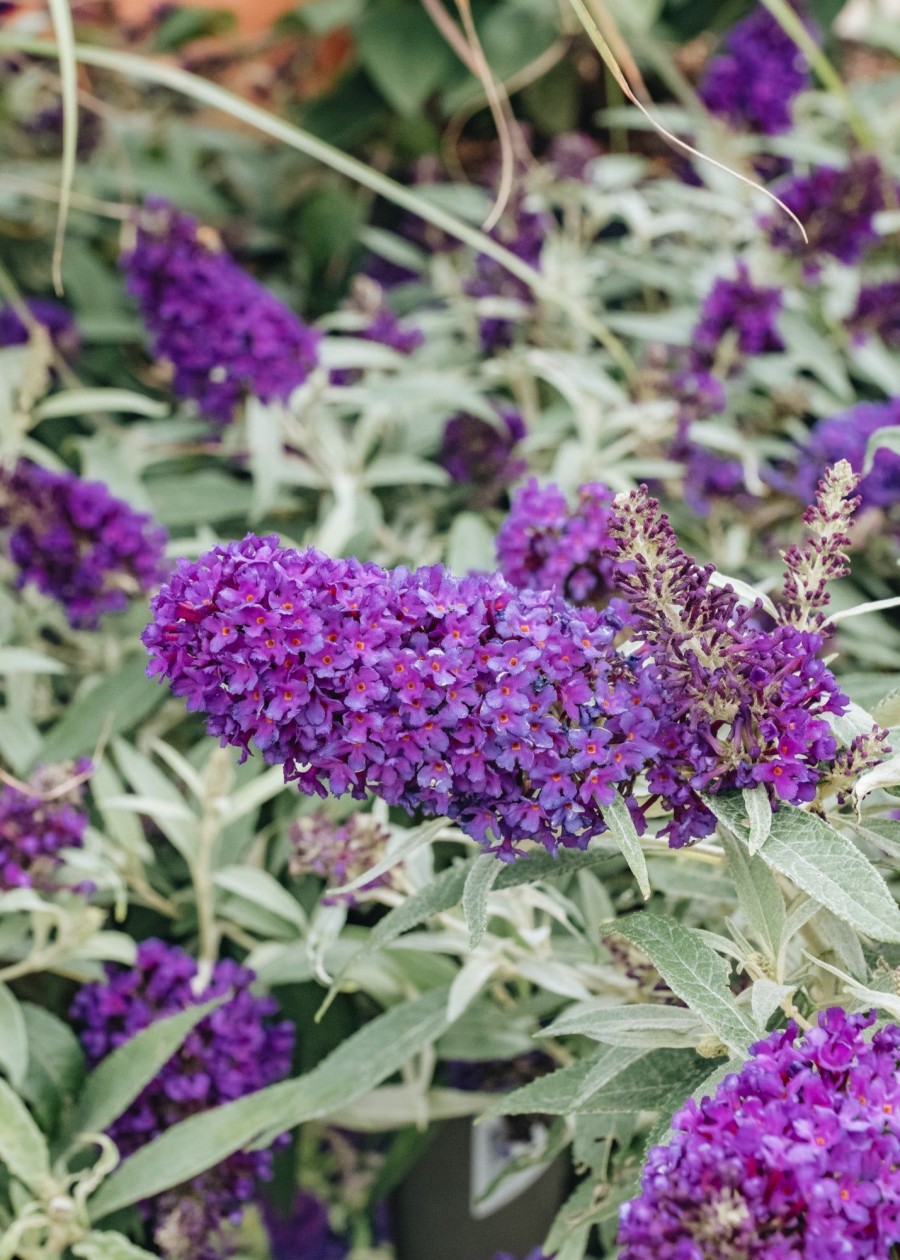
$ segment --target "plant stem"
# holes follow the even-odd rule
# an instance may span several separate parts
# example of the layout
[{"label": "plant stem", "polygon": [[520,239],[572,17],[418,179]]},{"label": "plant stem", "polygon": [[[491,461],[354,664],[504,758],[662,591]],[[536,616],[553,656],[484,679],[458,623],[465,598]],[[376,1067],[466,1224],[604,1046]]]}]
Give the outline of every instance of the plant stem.
[{"label": "plant stem", "polygon": [[[602,344],[632,384],[637,381],[637,366],[622,342],[592,313],[570,299],[536,270],[483,232],[471,226],[402,185],[333,146],[223,88],[180,68],[135,55],[97,47],[79,45],[74,49],[79,62],[131,76],[164,87],[226,113],[269,136],[317,160],[425,220],[493,260],[526,284],[531,292],[545,303],[565,309],[572,321]],[[42,57],[57,57],[57,49],[53,43],[0,32],[0,49],[15,50]]]}]

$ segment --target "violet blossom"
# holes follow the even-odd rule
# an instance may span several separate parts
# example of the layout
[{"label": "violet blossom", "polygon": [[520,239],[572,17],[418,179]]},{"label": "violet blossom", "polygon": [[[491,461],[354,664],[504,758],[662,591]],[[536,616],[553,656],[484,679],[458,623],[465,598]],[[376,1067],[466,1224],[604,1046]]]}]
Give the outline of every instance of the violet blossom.
[{"label": "violet blossom", "polygon": [[612,594],[612,540],[608,532],[614,495],[600,482],[580,486],[575,507],[570,509],[564,494],[553,483],[542,488],[533,477],[514,496],[510,511],[497,535],[497,555],[501,571],[509,582],[520,589],[550,590],[576,603],[601,603]]},{"label": "violet blossom", "polygon": [[797,175],[775,187],[779,199],[799,218],[809,238],[805,243],[795,224],[780,212],[764,221],[772,246],[803,258],[826,254],[847,265],[856,264],[878,239],[874,224],[875,215],[888,205],[889,180],[877,158],[871,154],[855,158],[844,168],[821,166],[804,175]]},{"label": "violet blossom", "polygon": [[[273,999],[252,994],[253,973],[229,960],[217,962],[207,983],[198,984],[198,963],[180,948],[149,939],[138,946],[136,962],[130,969],[108,964],[106,981],[85,985],[76,996],[70,1013],[91,1067],[160,1019],[226,994],[228,998],[194,1027],[177,1051],[108,1130],[125,1159],[177,1123],[254,1092],[289,1075],[295,1030],[290,1022],[272,1022],[278,1008]],[[157,1247],[172,1260],[213,1260],[225,1252],[223,1229],[240,1221],[245,1204],[255,1196],[257,1183],[272,1176],[270,1150],[238,1151],[218,1165],[143,1205]]]},{"label": "violet blossom", "polygon": [[795,97],[810,86],[810,73],[806,57],[763,5],[758,4],[752,13],[734,26],[725,39],[723,51],[712,59],[706,69],[699,88],[700,96],[709,111],[734,126],[767,135],[775,135],[788,131],[792,124],[792,105]]},{"label": "violet blossom", "polygon": [[31,583],[62,605],[72,627],[95,629],[103,614],[125,610],[131,597],[156,587],[165,570],[163,561],[167,535],[147,514],[134,511],[127,503],[112,496],[105,483],[84,481],[71,472],[57,473],[23,460],[11,470],[0,470],[0,528],[9,531],[6,545],[9,556],[18,569],[17,587]]},{"label": "violet blossom", "polygon": [[296,552],[253,536],[209,551],[197,561],[183,561],[153,603],[153,620],[142,637],[150,655],[149,675],[166,681],[191,710],[205,712],[208,732],[247,753],[253,744],[306,793],[365,796],[369,790],[411,812],[448,816],[506,859],[518,853],[522,839],[537,840],[553,852],[558,845],[583,847],[606,828],[602,808],[620,792],[631,800],[631,787],[649,755],[656,751],[655,684],[650,668],[636,670],[612,646],[622,623],[615,608],[577,611],[550,593],[517,592],[498,576],[451,577],[442,567],[386,572],[373,564],[328,557],[312,549]]},{"label": "violet blossom", "polygon": [[[384,856],[391,833],[369,813],[355,812],[339,824],[321,813],[306,814],[298,818],[288,831],[293,851],[289,861],[289,872],[295,876],[312,874],[325,880],[327,889],[322,903],[331,904],[339,901],[349,905],[356,904],[356,895],[352,892],[335,895],[330,890],[352,881],[370,869]],[[362,885],[358,892],[365,892],[377,887],[390,887],[393,883],[392,872],[388,871]]]},{"label": "violet blossom", "polygon": [[138,216],[136,246],[121,259],[129,293],[135,298],[151,338],[155,356],[167,364],[172,374],[172,387],[177,396],[195,403],[203,415],[220,425],[231,423],[248,393],[265,402],[285,402],[316,366],[319,336],[237,264],[223,249],[215,233],[161,199],[152,199]]},{"label": "violet blossom", "polygon": [[[856,474],[862,474],[869,441],[880,429],[900,426],[900,397],[881,402],[864,402],[836,415],[819,420],[813,428],[806,444],[798,456],[798,464],[794,488],[799,497],[808,500],[816,483],[826,468],[840,459],[847,460]],[[870,471],[861,479],[856,489],[863,507],[889,509],[900,503],[900,453],[885,446],[879,450]]]},{"label": "violet blossom", "polygon": [[889,349],[900,350],[900,279],[861,287],[856,305],[847,323],[856,340],[860,340],[870,335],[878,336]]},{"label": "violet blossom", "polygon": [[751,280],[746,264],[739,262],[735,279],[718,278],[701,307],[700,319],[691,332],[690,366],[696,372],[708,371],[716,365],[725,338],[733,340],[733,350],[746,357],[781,351],[785,348],[776,325],[783,301],[780,288],[755,285]]},{"label": "violet blossom", "polygon": [[455,482],[469,487],[470,506],[487,507],[495,503],[501,496],[526,470],[527,462],[516,454],[516,448],[526,435],[525,423],[520,413],[513,408],[496,404],[497,420],[493,423],[470,413],[458,413],[446,422],[438,461],[447,471]]},{"label": "violet blossom", "polygon": [[57,873],[64,860],[63,851],[82,847],[88,820],[84,805],[84,779],[90,771],[91,762],[84,760],[75,763],[39,767],[20,788],[6,782],[0,788],[0,892],[24,887],[52,891],[57,888]]},{"label": "violet blossom", "polygon": [[651,1150],[643,1172],[641,1194],[620,1210],[621,1260],[817,1260],[825,1256],[886,1258],[900,1233],[900,1029],[895,1024],[880,1028],[869,1041],[864,1033],[875,1017],[832,1008],[819,1014],[818,1026],[801,1036],[793,1022],[754,1045],[750,1059],[699,1103],[690,1098],[674,1117],[672,1140]]}]

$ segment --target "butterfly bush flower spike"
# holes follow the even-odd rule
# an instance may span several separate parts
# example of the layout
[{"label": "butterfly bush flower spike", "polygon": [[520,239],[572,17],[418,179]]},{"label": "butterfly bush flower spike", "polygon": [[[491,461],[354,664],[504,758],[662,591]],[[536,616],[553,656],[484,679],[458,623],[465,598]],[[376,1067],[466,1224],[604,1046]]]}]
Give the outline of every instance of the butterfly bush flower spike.
[{"label": "butterfly bush flower spike", "polygon": [[857,1260],[886,1260],[900,1235],[900,1028],[891,1024],[866,1038],[875,1015],[850,1014],[836,1007],[820,1013],[818,1025],[801,1037],[793,1023],[756,1044],[748,1061],[699,1103],[689,1100],[674,1117],[672,1141],[652,1149],[645,1164],[640,1195],[622,1209],[620,1223],[621,1260],[817,1260],[832,1255]]},{"label": "butterfly bush flower spike", "polygon": [[767,135],[778,135],[791,129],[793,100],[810,85],[809,67],[804,55],[771,14],[759,3],[751,15],[734,26],[726,38],[723,51],[710,61],[700,86],[700,96],[709,111],[735,127]]},{"label": "butterfly bush flower spike", "polygon": [[837,748],[826,715],[843,713],[848,702],[819,656],[823,643],[821,635],[792,625],[760,626],[760,606],[744,607],[731,588],[712,585],[713,565],[701,566],[681,549],[667,518],[643,489],[616,497],[610,532],[617,546],[614,581],[628,604],[628,617],[643,652],[653,655],[662,707],[658,754],[647,767],[647,786],[672,814],[661,832],[675,848],[711,833],[717,824],[698,793],[717,793],[765,784],[774,804],[809,802],[815,798],[821,764],[834,758]]},{"label": "butterfly bush flower spike", "polygon": [[71,472],[57,473],[22,460],[12,469],[0,470],[0,528],[8,531],[7,552],[18,570],[17,586],[31,584],[62,605],[73,628],[96,629],[103,614],[125,610],[130,598],[155,588],[164,574],[165,531],[146,514],[134,511],[128,504],[112,496],[104,483],[84,481]]},{"label": "butterfly bush flower spike", "polygon": [[152,199],[138,215],[136,244],[121,260],[129,293],[135,298],[151,338],[154,355],[168,366],[176,395],[195,404],[202,414],[220,426],[233,421],[247,394],[266,402],[285,402],[316,366],[319,336],[248,274],[224,251],[216,234],[161,199]]},{"label": "butterfly bush flower spike", "polygon": [[[291,827],[289,834],[293,849],[289,864],[290,873],[295,876],[313,874],[325,880],[328,889],[337,888],[352,881],[373,867],[384,856],[391,833],[370,814],[357,812],[339,824],[321,813],[301,816]],[[363,885],[359,891],[366,892],[378,887],[392,886],[392,872],[388,871]],[[349,905],[356,904],[356,895],[351,892],[335,895],[328,891],[322,899],[327,905],[339,901]]]},{"label": "butterfly bush flower spike", "polygon": [[191,709],[206,713],[209,733],[247,752],[255,745],[307,793],[375,793],[392,805],[454,819],[471,835],[509,859],[528,838],[555,852],[558,845],[582,847],[606,829],[602,808],[620,791],[630,800],[634,780],[655,747],[657,687],[650,666],[636,670],[613,647],[622,625],[617,609],[576,610],[549,592],[518,592],[497,575],[455,578],[441,567],[387,572],[376,565],[279,547],[276,539],[250,536],[182,564],[152,605],[154,619],[144,634],[152,676],[164,679]]},{"label": "butterfly bush flower spike", "polygon": [[[221,996],[227,1000],[198,1023],[172,1057],[110,1128],[109,1134],[125,1159],[179,1122],[252,1093],[289,1075],[294,1033],[292,1023],[276,1021],[277,1005],[272,998],[255,996],[251,990],[254,973],[227,959],[216,963],[207,982],[199,983],[197,962],[181,949],[152,938],[139,945],[135,965],[127,970],[110,964],[105,981],[84,986],[74,1000],[71,1015],[91,1067],[160,1019]],[[223,1231],[240,1221],[245,1204],[255,1196],[257,1182],[271,1177],[272,1157],[270,1150],[239,1151],[206,1172],[142,1206],[162,1254],[172,1260],[214,1260],[227,1253]]]}]

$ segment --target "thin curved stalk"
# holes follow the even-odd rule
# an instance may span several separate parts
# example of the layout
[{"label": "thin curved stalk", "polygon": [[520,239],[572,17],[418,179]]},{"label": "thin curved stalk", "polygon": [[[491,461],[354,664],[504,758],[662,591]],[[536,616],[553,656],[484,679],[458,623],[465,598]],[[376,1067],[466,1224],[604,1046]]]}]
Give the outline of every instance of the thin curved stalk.
[{"label": "thin curved stalk", "polygon": [[[274,139],[296,149],[416,215],[493,260],[524,283],[535,296],[550,305],[565,309],[573,323],[589,333],[605,348],[631,382],[637,380],[637,367],[623,343],[595,316],[579,304],[573,304],[537,271],[483,232],[471,226],[414,192],[333,146],[223,88],[185,70],[136,55],[93,46],[80,45],[74,50],[80,63],[110,70],[164,87],[226,113]],[[52,58],[58,55],[53,43],[0,31],[0,48],[25,52],[35,56]]]},{"label": "thin curved stalk", "polygon": [[697,149],[668,130],[652,115],[633,90],[617,61],[595,18],[582,0],[568,0],[604,62],[629,100],[648,120],[657,132],[672,144],[698,158],[726,172],[741,182],[766,196],[794,221],[803,236],[804,241],[808,243],[808,236],[800,219],[773,193],[755,181]]}]

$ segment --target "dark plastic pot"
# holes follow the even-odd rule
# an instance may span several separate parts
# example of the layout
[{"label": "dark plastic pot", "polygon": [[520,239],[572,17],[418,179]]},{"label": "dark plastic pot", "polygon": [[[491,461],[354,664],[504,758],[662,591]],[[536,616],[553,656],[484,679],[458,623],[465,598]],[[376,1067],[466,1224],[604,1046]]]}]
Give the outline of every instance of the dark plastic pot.
[{"label": "dark plastic pot", "polygon": [[522,1258],[542,1243],[568,1191],[569,1169],[567,1157],[558,1158],[509,1202],[483,1215],[484,1207],[473,1206],[473,1201],[492,1179],[500,1165],[490,1149],[504,1145],[503,1127],[490,1121],[481,1123],[476,1133],[469,1119],[446,1121],[438,1138],[430,1145],[393,1197],[393,1214],[398,1260],[490,1260],[500,1250]]}]

